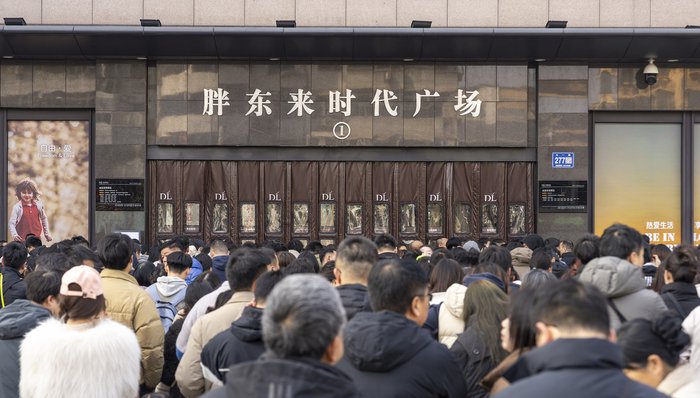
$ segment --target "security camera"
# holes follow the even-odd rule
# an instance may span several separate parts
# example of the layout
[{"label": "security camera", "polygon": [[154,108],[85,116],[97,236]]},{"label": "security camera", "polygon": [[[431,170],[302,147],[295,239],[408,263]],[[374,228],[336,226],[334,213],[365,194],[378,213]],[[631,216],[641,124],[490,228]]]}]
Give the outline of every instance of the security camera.
[{"label": "security camera", "polygon": [[648,64],[644,68],[643,73],[645,82],[650,86],[656,83],[658,74],[659,73],[658,68],[654,63],[654,59],[649,59]]}]

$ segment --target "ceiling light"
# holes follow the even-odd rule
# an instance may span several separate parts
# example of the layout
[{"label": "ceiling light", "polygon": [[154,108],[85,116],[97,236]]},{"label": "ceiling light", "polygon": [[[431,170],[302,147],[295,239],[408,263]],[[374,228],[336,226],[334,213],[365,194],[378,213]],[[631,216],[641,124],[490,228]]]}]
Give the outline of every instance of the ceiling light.
[{"label": "ceiling light", "polygon": [[24,18],[20,17],[5,17],[4,20],[5,25],[14,26],[27,25],[27,24]]},{"label": "ceiling light", "polygon": [[546,25],[545,28],[558,28],[562,29],[567,27],[567,25],[568,21],[561,21],[549,20]]},{"label": "ceiling light", "polygon": [[417,20],[413,20],[411,24],[411,28],[431,28],[432,22],[433,21],[425,21]]},{"label": "ceiling light", "polygon": [[295,28],[296,26],[296,21],[294,20],[277,20],[276,22],[276,26],[279,28]]},{"label": "ceiling light", "polygon": [[667,62],[672,63],[680,62],[679,61],[679,59],[668,59]]},{"label": "ceiling light", "polygon": [[141,26],[144,27],[158,27],[162,26],[161,23],[162,22],[158,19],[140,19]]}]

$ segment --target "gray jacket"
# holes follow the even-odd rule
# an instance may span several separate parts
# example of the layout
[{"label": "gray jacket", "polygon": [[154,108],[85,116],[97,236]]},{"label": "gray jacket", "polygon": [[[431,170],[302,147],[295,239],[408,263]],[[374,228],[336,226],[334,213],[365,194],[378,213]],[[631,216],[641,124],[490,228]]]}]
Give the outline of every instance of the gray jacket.
[{"label": "gray jacket", "polygon": [[[627,321],[637,318],[650,319],[667,309],[662,299],[656,292],[647,289],[641,267],[636,266],[623,259],[609,256],[596,259],[587,264],[580,276],[580,281],[594,285],[608,297]],[[617,329],[623,322],[609,304],[608,309],[612,328]]]},{"label": "gray jacket", "polygon": [[0,397],[7,398],[19,397],[20,364],[19,361],[19,347],[26,333],[32,330],[41,322],[47,319],[51,318],[51,313],[48,309],[27,300],[17,300],[0,311],[0,359]]}]

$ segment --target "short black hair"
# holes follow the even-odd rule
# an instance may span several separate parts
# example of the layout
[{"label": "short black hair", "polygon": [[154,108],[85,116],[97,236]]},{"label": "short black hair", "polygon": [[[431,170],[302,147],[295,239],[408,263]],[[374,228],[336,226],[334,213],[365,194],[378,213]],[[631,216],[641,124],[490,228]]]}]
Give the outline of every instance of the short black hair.
[{"label": "short black hair", "polygon": [[27,248],[34,247],[34,248],[42,246],[42,242],[41,239],[35,236],[31,236],[26,239],[25,244]]},{"label": "short black hair", "polygon": [[212,259],[209,255],[204,253],[200,253],[194,257],[197,261],[199,261],[202,266],[202,270],[205,272],[211,269],[213,264],[213,260]]},{"label": "short black hair", "polygon": [[181,273],[188,269],[192,267],[192,258],[187,254],[183,252],[172,252],[167,257],[167,264],[169,269],[173,272],[177,273]]},{"label": "short black hair", "polygon": [[501,267],[506,273],[512,266],[512,257],[509,251],[504,247],[491,245],[483,250],[480,254],[478,260],[479,263],[494,263]]},{"label": "short black hair", "polygon": [[644,246],[644,241],[641,234],[635,229],[623,224],[613,224],[604,231],[600,241],[599,251],[601,256],[611,256],[626,260],[631,254],[639,251]]},{"label": "short black hair", "polygon": [[462,241],[457,237],[452,237],[448,239],[446,243],[446,248],[451,250],[452,249],[458,247],[459,247],[462,245]]},{"label": "short black hair", "polygon": [[298,259],[307,259],[313,265],[314,273],[318,273],[320,270],[320,265],[316,256],[313,252],[306,250],[299,254]]},{"label": "short black hair", "polygon": [[304,250],[313,252],[314,254],[318,254],[323,247],[323,246],[320,241],[316,240],[311,240],[307,245]]},{"label": "short black hair", "polygon": [[161,250],[165,248],[177,248],[186,253],[189,249],[189,238],[185,236],[177,236],[167,241],[161,246]]},{"label": "short black hair", "polygon": [[70,240],[73,242],[77,245],[82,245],[86,247],[89,247],[90,245],[88,240],[82,236],[80,235],[75,235],[77,236],[73,236]]},{"label": "short black hair", "polygon": [[132,241],[127,235],[116,233],[112,233],[107,235],[98,242],[97,249],[99,259],[106,268],[111,269],[122,270],[126,268],[132,258]]},{"label": "short black hair", "polygon": [[327,245],[320,250],[319,257],[319,258],[322,263],[326,255],[331,254],[337,251],[336,247],[333,245]]},{"label": "short black hair", "polygon": [[12,242],[5,245],[2,250],[3,264],[6,267],[12,268],[16,270],[20,269],[24,266],[27,261],[28,251],[26,247],[22,244],[18,242]]},{"label": "short black hair", "polygon": [[578,330],[582,329],[601,333],[606,336],[609,334],[610,322],[606,297],[596,288],[592,285],[582,283],[575,279],[568,279],[549,283],[546,289],[539,289],[536,294],[538,298],[533,313],[534,321],[556,326],[566,330]]},{"label": "short black hair", "polygon": [[336,267],[335,265],[335,261],[330,261],[325,265],[324,265],[320,271],[319,275],[323,277],[329,281],[329,282],[333,282],[336,278],[334,272],[334,271]]},{"label": "short black hair", "polygon": [[268,271],[259,276],[255,281],[254,296],[258,304],[264,303],[267,298],[272,291],[276,284],[282,280],[285,275],[280,271]]},{"label": "short black hair", "polygon": [[300,253],[300,252],[304,250],[304,246],[300,239],[292,239],[288,242],[287,246],[289,250],[294,250]]},{"label": "short black hair", "polygon": [[36,262],[35,272],[40,270],[51,271],[55,271],[61,274],[61,275],[71,268],[80,265],[74,258],[69,258],[66,254],[59,252],[50,252],[46,253],[42,253],[37,257]]},{"label": "short black hair", "polygon": [[267,270],[267,266],[271,263],[269,257],[265,255],[256,249],[240,249],[230,257],[226,269],[226,276],[232,291],[236,292],[241,291],[250,291],[256,279]]},{"label": "short black hair", "polygon": [[682,245],[675,248],[669,257],[667,257],[664,263],[665,269],[667,271],[672,275],[674,282],[694,283],[694,280],[700,265],[700,259],[696,249],[687,245]]},{"label": "short black hair", "polygon": [[286,275],[306,273],[316,274],[314,265],[310,259],[303,257],[299,257],[291,262],[290,264],[283,268],[283,273]]},{"label": "short black hair", "polygon": [[420,266],[414,262],[401,262],[397,260],[387,260],[376,264],[371,271],[368,278],[368,289],[371,306],[374,311],[381,311],[385,310],[403,314],[410,308],[414,297],[425,294],[428,288],[428,279],[426,274]]},{"label": "short black hair", "polygon": [[533,251],[532,256],[530,262],[530,269],[541,269],[545,271],[552,269],[552,264],[551,260],[555,253],[550,249],[543,247],[541,247]]},{"label": "short black hair", "polygon": [[600,239],[597,235],[591,234],[585,234],[578,240],[574,246],[574,253],[577,259],[584,265],[593,260],[594,259],[599,257],[599,251]]},{"label": "short black hair", "polygon": [[160,275],[160,271],[153,262],[148,261],[141,263],[135,271],[133,275],[139,285],[147,287],[151,285],[156,282],[159,275]]},{"label": "short black hair", "polygon": [[397,247],[397,243],[395,239],[392,235],[386,234],[381,234],[376,236],[374,240],[374,244],[376,245],[378,249],[386,248],[394,251]]},{"label": "short black hair", "polygon": [[98,269],[101,264],[100,260],[97,254],[93,251],[81,244],[77,244],[69,248],[71,249],[66,253],[76,264],[80,265],[84,265],[84,260],[88,260],[93,262]]},{"label": "short black hair", "polygon": [[61,285],[62,272],[51,270],[39,270],[31,273],[25,278],[26,286],[26,293],[27,299],[40,304],[44,302],[50,296],[58,297]]}]

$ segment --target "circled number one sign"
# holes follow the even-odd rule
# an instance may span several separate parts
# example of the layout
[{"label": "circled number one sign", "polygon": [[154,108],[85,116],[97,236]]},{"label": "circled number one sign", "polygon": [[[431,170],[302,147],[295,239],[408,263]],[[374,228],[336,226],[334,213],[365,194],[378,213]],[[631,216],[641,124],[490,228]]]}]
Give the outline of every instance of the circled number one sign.
[{"label": "circled number one sign", "polygon": [[334,125],[333,129],[333,133],[336,138],[340,140],[344,140],[348,138],[350,135],[351,129],[349,125],[347,123],[343,122],[339,122]]}]

